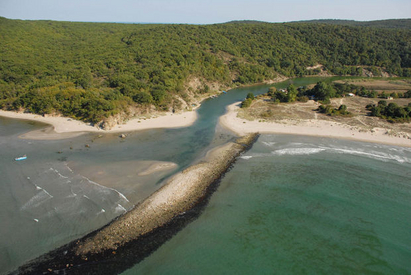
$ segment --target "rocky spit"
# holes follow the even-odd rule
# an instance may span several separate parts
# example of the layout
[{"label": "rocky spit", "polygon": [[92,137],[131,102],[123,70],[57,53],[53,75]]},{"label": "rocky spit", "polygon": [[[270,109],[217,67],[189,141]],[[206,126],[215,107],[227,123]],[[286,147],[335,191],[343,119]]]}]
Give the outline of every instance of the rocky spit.
[{"label": "rocky spit", "polygon": [[170,178],[165,185],[129,212],[119,217],[106,226],[68,244],[27,263],[11,274],[118,274],[134,265],[149,255],[188,223],[198,217],[207,202],[208,198],[215,189],[218,182],[236,160],[239,155],[249,149],[258,138],[260,134],[256,133],[239,138],[235,141],[211,150],[203,160]]}]

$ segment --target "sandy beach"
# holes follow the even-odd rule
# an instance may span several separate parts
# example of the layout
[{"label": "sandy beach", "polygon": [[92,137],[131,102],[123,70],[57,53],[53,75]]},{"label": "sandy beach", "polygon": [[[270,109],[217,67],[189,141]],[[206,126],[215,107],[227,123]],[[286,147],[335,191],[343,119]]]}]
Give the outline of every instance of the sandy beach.
[{"label": "sandy beach", "polygon": [[219,121],[222,126],[240,135],[256,132],[301,135],[324,137],[348,139],[367,142],[372,142],[407,147],[411,147],[411,140],[409,136],[397,135],[390,135],[388,130],[383,128],[374,128],[373,131],[360,131],[348,125],[336,122],[315,119],[301,120],[297,121],[289,119],[285,119],[278,122],[264,122],[256,120],[252,121],[237,117],[237,113],[240,108],[240,102],[238,102],[227,106],[227,113],[221,117]]},{"label": "sandy beach", "polygon": [[50,116],[44,117],[40,115],[27,113],[20,113],[0,110],[0,116],[16,119],[30,120],[40,122],[51,125],[51,127],[27,133],[19,137],[26,139],[39,139],[43,140],[62,139],[74,137],[87,132],[110,133],[124,133],[133,131],[160,128],[173,128],[186,127],[192,125],[198,117],[196,111],[189,111],[177,114],[169,112],[154,118],[145,119],[143,118],[134,118],[130,120],[125,124],[115,126],[109,130],[103,130],[84,122],[65,117],[58,117]]}]

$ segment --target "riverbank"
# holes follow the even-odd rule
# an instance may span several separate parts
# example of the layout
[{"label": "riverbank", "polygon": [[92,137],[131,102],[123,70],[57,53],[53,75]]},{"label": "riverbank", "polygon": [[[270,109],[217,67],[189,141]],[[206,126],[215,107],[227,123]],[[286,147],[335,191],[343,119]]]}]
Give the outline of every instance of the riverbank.
[{"label": "riverbank", "polygon": [[[167,181],[165,185],[132,210],[120,217],[101,229],[96,231],[81,239],[77,240],[42,256],[19,268],[15,274],[49,273],[82,274],[86,273],[101,274],[116,274],[146,257],[152,251],[149,247],[161,245],[162,240],[166,241],[172,233],[167,232],[167,227],[173,227],[173,232],[177,231],[189,221],[193,220],[192,210],[202,203],[213,192],[209,190],[226,172],[236,160],[239,155],[250,148],[258,138],[259,134],[250,134],[231,142],[210,151],[205,158],[198,163],[177,174]],[[195,211],[197,215],[201,213],[201,209]]]},{"label": "riverbank", "polygon": [[168,112],[163,114],[159,114],[150,118],[145,118],[143,117],[130,119],[126,124],[116,125],[109,130],[103,130],[87,123],[69,118],[65,117],[60,117],[48,116],[44,117],[40,115],[27,113],[20,113],[9,111],[0,110],[0,116],[15,119],[30,120],[51,125],[51,127],[26,133],[20,136],[21,138],[26,139],[51,140],[70,138],[89,132],[102,133],[122,133],[140,130],[163,128],[174,128],[187,127],[193,124],[197,118],[197,114],[195,110],[179,113],[174,113]]},{"label": "riverbank", "polygon": [[271,122],[259,120],[250,120],[239,118],[237,114],[240,109],[240,102],[228,105],[226,114],[221,117],[219,121],[222,126],[240,135],[244,135],[248,133],[257,132],[269,134],[270,133],[302,135],[322,137],[338,138],[369,142],[379,143],[407,147],[411,147],[411,140],[409,135],[405,135],[392,133],[389,129],[381,128],[375,128],[370,131],[364,131],[360,129],[343,123],[318,119],[318,118],[294,120],[292,119],[283,119],[279,121]]}]

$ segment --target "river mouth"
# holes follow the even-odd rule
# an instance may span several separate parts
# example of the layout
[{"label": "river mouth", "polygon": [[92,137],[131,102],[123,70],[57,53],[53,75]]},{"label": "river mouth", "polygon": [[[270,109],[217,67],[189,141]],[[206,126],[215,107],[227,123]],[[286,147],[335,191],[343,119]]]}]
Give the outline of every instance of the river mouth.
[{"label": "river mouth", "polygon": [[238,139],[235,143],[230,143],[213,150],[203,161],[184,170],[169,180],[167,184],[132,210],[101,229],[97,230],[81,239],[75,240],[24,265],[11,274],[36,274],[40,273],[75,274],[117,274],[128,269],[144,259],[189,223],[198,218],[224,175],[229,170],[240,155],[250,149],[260,134],[252,134]]},{"label": "river mouth", "polygon": [[[32,130],[41,129],[45,126],[32,122],[0,119],[0,150],[2,154],[0,161],[0,172],[2,176],[0,198],[3,233],[0,237],[0,273],[5,273],[15,269],[28,261],[100,228],[160,188],[164,179],[174,173],[186,168],[206,155],[207,151],[234,139],[234,134],[221,128],[218,123],[219,117],[225,113],[226,106],[234,102],[243,100],[250,91],[256,95],[267,92],[270,85],[237,88],[217,98],[206,100],[198,110],[198,119],[192,127],[177,129],[161,129],[130,132],[125,139],[118,138],[118,134],[104,134],[100,139],[98,134],[88,134],[71,139],[50,141],[32,140],[20,140],[18,136]],[[154,179],[155,175],[143,176],[154,180],[142,181],[140,191],[135,192],[132,183],[128,186],[119,184],[112,190],[107,188],[116,184],[105,186],[97,182],[101,187],[89,182],[80,175],[73,175],[65,164],[73,162],[86,169],[93,166],[101,168],[112,163],[129,163],[148,160],[177,163],[178,168],[159,179]],[[295,86],[307,85],[319,81],[324,78],[292,79],[274,86],[284,88],[292,81]],[[25,154],[29,157],[26,161],[18,163],[13,160],[16,156]],[[129,198],[130,202],[126,202],[115,190]],[[74,183],[66,182],[74,177]],[[53,198],[48,195],[42,190],[46,190]]]}]

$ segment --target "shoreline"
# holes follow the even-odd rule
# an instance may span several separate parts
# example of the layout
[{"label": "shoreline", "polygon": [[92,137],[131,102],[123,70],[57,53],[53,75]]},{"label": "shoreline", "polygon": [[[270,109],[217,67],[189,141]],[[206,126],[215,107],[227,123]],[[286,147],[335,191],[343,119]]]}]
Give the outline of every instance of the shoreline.
[{"label": "shoreline", "polygon": [[65,139],[75,137],[87,133],[124,133],[133,131],[162,128],[178,128],[191,126],[197,120],[197,113],[195,110],[178,113],[174,113],[168,112],[163,115],[159,115],[156,117],[147,119],[143,118],[132,118],[127,123],[120,125],[116,125],[109,130],[104,130],[96,127],[84,122],[65,117],[50,116],[44,117],[38,114],[24,113],[20,113],[9,111],[0,110],[0,116],[13,119],[28,120],[44,123],[50,125],[44,129],[36,130],[28,132],[19,137],[23,139],[50,140]]},{"label": "shoreline", "polygon": [[373,128],[374,132],[367,132],[356,130],[352,126],[336,122],[312,119],[298,121],[287,119],[282,120],[281,123],[275,122],[260,122],[256,120],[251,121],[237,117],[240,101],[227,106],[227,113],[220,117],[219,122],[223,127],[234,132],[239,136],[254,132],[259,132],[262,134],[285,134],[309,136],[345,139],[366,142],[385,144],[406,147],[411,147],[411,140],[409,137],[395,136],[387,134],[388,129],[380,128]]},{"label": "shoreline", "polygon": [[141,261],[188,224],[199,216],[221,179],[242,153],[250,149],[259,137],[258,132],[239,138],[234,142],[229,142],[212,150],[198,163],[191,166],[167,180],[166,184],[133,209],[113,221],[107,225],[91,233],[86,236],[47,253],[21,266],[11,274],[57,273],[78,274],[118,274]]}]

